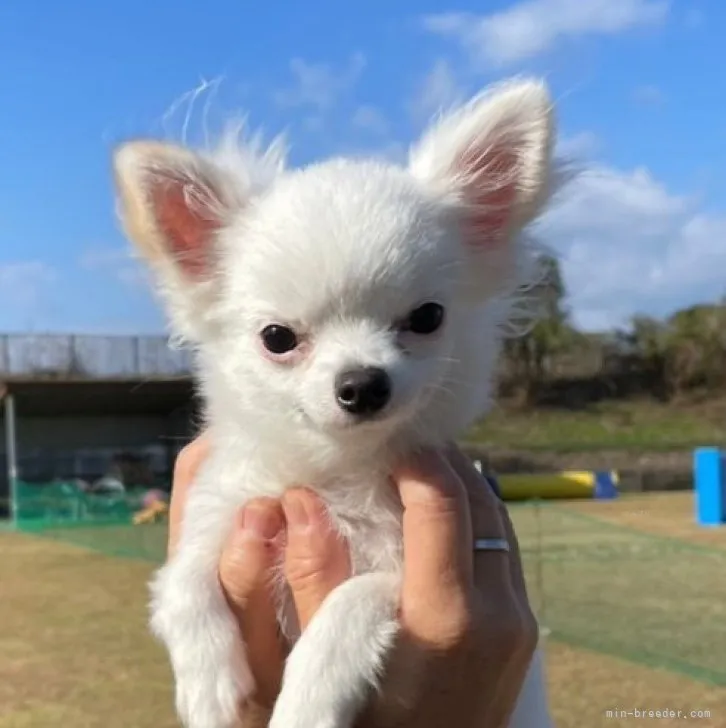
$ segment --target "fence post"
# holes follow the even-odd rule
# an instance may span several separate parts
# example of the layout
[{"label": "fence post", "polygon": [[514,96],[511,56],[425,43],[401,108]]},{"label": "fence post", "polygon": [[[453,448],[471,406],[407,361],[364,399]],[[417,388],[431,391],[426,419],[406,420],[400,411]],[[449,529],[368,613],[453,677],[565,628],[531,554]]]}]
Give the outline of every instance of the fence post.
[{"label": "fence post", "polygon": [[534,501],[536,530],[535,531],[536,537],[535,556],[536,554],[535,569],[536,569],[535,576],[539,599],[539,603],[537,611],[537,617],[539,625],[539,630],[542,637],[547,637],[551,633],[551,629],[547,623],[547,612],[546,587],[544,577],[544,545],[541,509],[541,499],[537,498]]},{"label": "fence post", "polygon": [[17,464],[16,413],[14,395],[6,391],[4,402],[5,433],[6,445],[7,475],[8,480],[10,503],[10,514],[12,524],[16,527],[18,519]]}]

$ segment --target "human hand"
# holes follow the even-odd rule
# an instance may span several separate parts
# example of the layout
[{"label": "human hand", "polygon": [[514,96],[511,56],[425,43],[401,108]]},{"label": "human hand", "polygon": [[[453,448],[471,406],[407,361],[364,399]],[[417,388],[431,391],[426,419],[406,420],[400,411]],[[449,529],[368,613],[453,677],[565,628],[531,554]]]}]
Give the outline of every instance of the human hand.
[{"label": "human hand", "polygon": [[[528,600],[518,544],[506,507],[470,462],[455,446],[441,453],[426,453],[398,470],[395,478],[403,505],[404,574],[400,609],[401,637],[382,680],[382,693],[370,706],[360,724],[361,728],[379,728],[393,724],[399,728],[439,728],[453,724],[459,728],[504,728],[509,723],[532,662],[538,639],[538,626]],[[511,551],[473,551],[474,538],[507,539]],[[540,696],[544,696],[544,685],[536,686]]]},{"label": "human hand", "polygon": [[[303,631],[329,592],[351,575],[347,547],[332,527],[323,503],[310,491],[303,489],[290,489],[279,502],[270,498],[255,498],[241,509],[219,563],[219,579],[230,607],[237,619],[251,671],[255,679],[256,692],[246,709],[245,728],[261,728],[266,725],[280,689],[287,648],[280,636],[269,577],[284,550],[284,574],[292,595],[299,626]],[[168,553],[173,553],[178,542],[182,516],[188,493],[198,469],[209,453],[209,443],[203,434],[184,448],[176,460],[169,514]]]},{"label": "human hand", "polygon": [[[423,455],[399,470],[395,478],[405,510],[403,522],[405,559],[401,606],[401,638],[388,666],[380,697],[373,701],[359,723],[366,728],[389,725],[436,728],[452,722],[462,727],[505,726],[516,702],[537,642],[537,626],[527,599],[516,540],[506,510],[467,459],[453,447],[444,453]],[[218,567],[221,583],[239,623],[257,685],[254,707],[255,725],[264,726],[279,691],[286,648],[280,640],[269,587],[269,574],[284,547],[284,571],[292,593],[300,624],[303,630],[328,594],[350,575],[347,549],[331,528],[322,503],[309,491],[294,488],[279,503],[271,499],[256,499],[244,508]],[[170,551],[175,547],[186,492],[209,447],[202,437],[179,454],[170,511]],[[473,536],[508,539],[511,552],[472,552]]]}]

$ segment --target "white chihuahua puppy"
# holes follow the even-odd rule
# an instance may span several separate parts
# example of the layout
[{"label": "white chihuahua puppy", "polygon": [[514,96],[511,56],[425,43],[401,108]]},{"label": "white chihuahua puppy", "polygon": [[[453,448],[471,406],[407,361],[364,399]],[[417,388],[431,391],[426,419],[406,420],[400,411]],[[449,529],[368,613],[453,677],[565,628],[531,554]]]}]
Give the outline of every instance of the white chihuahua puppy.
[{"label": "white chihuahua puppy", "polygon": [[[406,167],[378,161],[333,159],[298,170],[285,170],[283,146],[276,142],[265,153],[235,141],[206,154],[154,141],[131,141],[115,150],[114,167],[124,227],[155,273],[176,334],[194,345],[212,451],[190,492],[178,549],[152,582],[152,629],[168,649],[175,677],[177,714],[187,728],[231,728],[254,685],[238,630],[217,579],[220,555],[238,509],[253,496],[277,496],[296,483],[313,487],[328,505],[332,521],[350,546],[354,575],[330,594],[304,633],[300,636],[287,591],[279,589],[279,619],[283,632],[293,643],[270,728],[350,728],[381,671],[396,634],[402,558],[401,505],[388,478],[395,460],[418,448],[453,440],[488,408],[503,327],[533,257],[521,233],[542,211],[550,192],[554,130],[551,100],[540,81],[521,80],[493,88],[437,120],[412,150]],[[538,653],[511,724],[517,728],[542,728],[550,725]]]}]

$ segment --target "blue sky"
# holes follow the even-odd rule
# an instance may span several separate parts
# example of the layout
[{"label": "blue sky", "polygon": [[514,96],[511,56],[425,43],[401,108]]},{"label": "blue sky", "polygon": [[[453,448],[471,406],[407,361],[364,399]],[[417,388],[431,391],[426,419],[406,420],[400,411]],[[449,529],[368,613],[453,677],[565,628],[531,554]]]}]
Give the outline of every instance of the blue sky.
[{"label": "blue sky", "polygon": [[247,113],[251,125],[271,136],[287,131],[293,164],[305,164],[328,154],[370,152],[400,159],[432,113],[494,81],[522,72],[546,76],[558,104],[562,150],[584,162],[585,171],[542,222],[541,235],[561,256],[574,320],[589,330],[622,323],[636,311],[661,315],[693,302],[721,297],[726,291],[726,89],[723,66],[726,4],[719,0],[549,0],[444,3],[431,0],[371,0],[358,4],[318,0],[248,3],[219,0],[200,2],[146,1],[39,0],[0,5],[0,161],[0,331],[163,332],[164,317],[116,226],[108,159],[112,146],[130,136],[181,136],[187,109],[183,97],[205,80],[216,82],[193,104],[188,130],[190,140],[202,134],[205,102],[212,130],[230,113]]}]

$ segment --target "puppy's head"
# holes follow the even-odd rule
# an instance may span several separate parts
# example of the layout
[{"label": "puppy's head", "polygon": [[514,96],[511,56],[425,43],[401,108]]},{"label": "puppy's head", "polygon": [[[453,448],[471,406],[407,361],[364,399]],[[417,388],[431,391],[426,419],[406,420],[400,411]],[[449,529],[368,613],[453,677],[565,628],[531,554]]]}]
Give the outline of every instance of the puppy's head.
[{"label": "puppy's head", "polygon": [[155,271],[175,329],[201,351],[209,395],[231,411],[241,408],[284,432],[292,426],[336,437],[382,437],[403,426],[448,429],[458,424],[454,412],[474,412],[487,388],[498,349],[496,327],[500,301],[520,285],[521,230],[539,214],[547,198],[553,136],[551,105],[545,88],[539,82],[525,81],[494,88],[436,122],[412,149],[407,167],[372,161],[333,160],[287,172],[279,145],[262,155],[245,146],[227,145],[208,155],[156,142],[129,142],[116,150],[114,162],[122,218],[126,231]]}]

